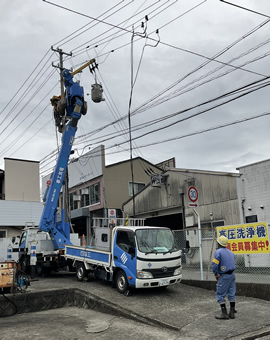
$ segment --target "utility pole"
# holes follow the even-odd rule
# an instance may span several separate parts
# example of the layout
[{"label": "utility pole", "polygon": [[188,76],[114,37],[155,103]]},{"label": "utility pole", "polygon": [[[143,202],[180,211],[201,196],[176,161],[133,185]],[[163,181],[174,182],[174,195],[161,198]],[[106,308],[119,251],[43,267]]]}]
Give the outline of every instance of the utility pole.
[{"label": "utility pole", "polygon": [[[68,195],[69,192],[68,187],[68,165],[66,169],[65,177],[62,194],[62,204],[65,212],[65,216],[63,217],[61,218],[65,218],[65,222],[69,222],[70,218],[70,213]],[[52,64],[52,66],[58,68],[60,71],[60,81],[61,97],[64,97],[65,93],[64,92],[63,69],[64,71],[63,62],[63,55],[72,56],[72,53],[68,53],[64,52],[60,49],[59,48],[55,49],[51,46],[51,50],[58,53],[59,55],[59,64],[57,65]],[[63,118],[62,125],[63,123],[63,128],[62,133],[64,130],[66,121],[65,120],[65,115]]]},{"label": "utility pole", "polygon": [[200,216],[198,212],[197,212],[195,208],[193,208],[194,213],[197,215],[198,223],[198,232],[199,246],[200,262],[200,267],[201,279],[203,282],[203,267],[202,250],[202,244],[201,233],[201,229]]},{"label": "utility pole", "polygon": [[51,49],[51,50],[55,52],[59,53],[59,63],[58,65],[54,65],[52,62],[52,66],[58,68],[60,71],[60,82],[61,96],[64,96],[64,90],[63,73],[64,68],[63,65],[63,55],[72,56],[72,53],[67,53],[62,51],[62,49],[56,48],[58,49],[54,49],[52,46]]}]

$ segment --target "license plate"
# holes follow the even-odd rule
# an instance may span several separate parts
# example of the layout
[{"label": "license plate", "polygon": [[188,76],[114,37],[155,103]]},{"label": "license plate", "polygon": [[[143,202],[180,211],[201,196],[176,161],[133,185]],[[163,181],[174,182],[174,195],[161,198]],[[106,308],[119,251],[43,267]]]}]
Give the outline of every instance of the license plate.
[{"label": "license plate", "polygon": [[165,286],[169,285],[169,280],[168,279],[164,279],[160,281],[160,286]]}]

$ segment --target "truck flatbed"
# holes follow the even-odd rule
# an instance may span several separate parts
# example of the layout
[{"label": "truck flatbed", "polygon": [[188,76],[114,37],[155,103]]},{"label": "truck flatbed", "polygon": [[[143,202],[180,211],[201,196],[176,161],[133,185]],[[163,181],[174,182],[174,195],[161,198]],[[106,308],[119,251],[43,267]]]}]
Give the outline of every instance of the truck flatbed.
[{"label": "truck flatbed", "polygon": [[110,266],[111,264],[111,252],[97,249],[91,246],[82,246],[66,245],[65,248],[65,256],[72,260],[78,261],[82,261],[82,262],[100,266]]}]

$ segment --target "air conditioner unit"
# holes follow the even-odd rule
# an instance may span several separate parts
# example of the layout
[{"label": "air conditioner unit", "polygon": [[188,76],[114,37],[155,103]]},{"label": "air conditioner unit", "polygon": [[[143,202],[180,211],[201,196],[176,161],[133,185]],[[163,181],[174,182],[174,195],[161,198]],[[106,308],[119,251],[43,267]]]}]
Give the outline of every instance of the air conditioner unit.
[{"label": "air conditioner unit", "polygon": [[81,195],[89,195],[89,189],[87,188],[83,188],[85,189],[81,189]]},{"label": "air conditioner unit", "polygon": [[81,201],[81,195],[73,195],[73,201]]}]

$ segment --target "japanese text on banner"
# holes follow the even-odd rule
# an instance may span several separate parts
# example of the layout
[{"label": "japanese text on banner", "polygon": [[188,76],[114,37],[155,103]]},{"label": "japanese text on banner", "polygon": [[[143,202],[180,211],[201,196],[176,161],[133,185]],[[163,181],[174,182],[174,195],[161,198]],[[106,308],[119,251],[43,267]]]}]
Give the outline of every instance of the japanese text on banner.
[{"label": "japanese text on banner", "polygon": [[227,237],[229,242],[227,248],[231,250],[234,254],[254,254],[268,253],[270,252],[268,232],[268,227],[266,222],[259,222],[255,223],[227,226],[217,227],[217,237],[222,236],[222,235]]}]

